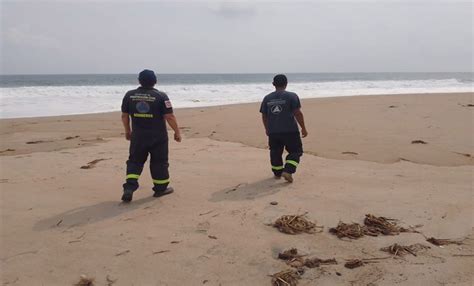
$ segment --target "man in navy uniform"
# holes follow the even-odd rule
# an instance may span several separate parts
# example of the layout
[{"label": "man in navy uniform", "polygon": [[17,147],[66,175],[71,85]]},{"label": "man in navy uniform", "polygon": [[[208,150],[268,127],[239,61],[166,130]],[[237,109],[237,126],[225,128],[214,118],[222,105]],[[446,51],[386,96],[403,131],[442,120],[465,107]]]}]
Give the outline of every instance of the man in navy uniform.
[{"label": "man in navy uniform", "polygon": [[[293,176],[300,161],[303,151],[301,137],[306,137],[308,133],[305,126],[304,119],[299,98],[296,93],[286,91],[288,81],[286,75],[281,74],[274,76],[273,83],[275,91],[265,96],[262,102],[260,110],[262,114],[262,120],[269,140],[270,156],[273,173],[277,179],[282,177],[289,182],[293,182]],[[288,154],[284,163],[281,157],[285,148]],[[301,135],[298,127],[298,123],[301,128]]]},{"label": "man in navy uniform", "polygon": [[[174,131],[174,140],[180,143],[181,137],[176,118],[173,113],[173,109],[170,100],[166,94],[154,88],[157,81],[155,73],[151,70],[143,70],[139,75],[138,79],[140,84],[138,88],[127,92],[123,99],[121,108],[122,112],[122,120],[125,131],[125,138],[130,141],[129,157],[127,164],[126,182],[123,186],[123,192],[122,201],[129,202],[133,199],[133,192],[139,188],[138,180],[149,153],[151,157],[150,164],[150,170],[154,185],[153,189],[155,198],[164,195],[174,192],[172,188],[168,187],[170,180],[168,170],[168,135],[166,125],[166,121]],[[132,127],[130,127],[130,117],[132,122]]]}]

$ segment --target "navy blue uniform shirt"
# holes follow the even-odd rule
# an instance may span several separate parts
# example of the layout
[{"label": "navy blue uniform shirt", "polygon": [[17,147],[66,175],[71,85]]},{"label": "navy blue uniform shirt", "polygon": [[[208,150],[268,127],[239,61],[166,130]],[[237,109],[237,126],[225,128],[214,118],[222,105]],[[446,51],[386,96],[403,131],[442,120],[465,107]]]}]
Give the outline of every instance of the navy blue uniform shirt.
[{"label": "navy blue uniform shirt", "polygon": [[294,111],[301,108],[300,100],[296,93],[285,91],[275,91],[264,97],[259,111],[267,116],[267,125],[269,134],[299,132],[296,120],[294,116]]},{"label": "navy blue uniform shirt", "polygon": [[148,88],[141,87],[127,92],[123,99],[121,108],[122,112],[130,114],[132,121],[132,131],[144,131],[153,133],[158,135],[167,136],[167,131],[164,116],[166,114],[173,113],[172,105],[166,93],[157,90],[153,88]]}]

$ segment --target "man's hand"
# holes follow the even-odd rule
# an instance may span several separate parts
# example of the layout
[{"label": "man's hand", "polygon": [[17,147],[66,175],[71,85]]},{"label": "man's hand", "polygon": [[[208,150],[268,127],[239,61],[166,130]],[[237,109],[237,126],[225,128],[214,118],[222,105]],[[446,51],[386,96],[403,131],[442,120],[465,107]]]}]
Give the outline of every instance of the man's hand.
[{"label": "man's hand", "polygon": [[308,133],[306,129],[304,129],[306,128],[302,129],[302,137],[304,138],[308,136]]},{"label": "man's hand", "polygon": [[125,139],[128,141],[132,140],[131,139],[131,131],[126,131],[125,134]]},{"label": "man's hand", "polygon": [[181,142],[182,139],[180,133],[174,133],[174,140],[177,142]]}]

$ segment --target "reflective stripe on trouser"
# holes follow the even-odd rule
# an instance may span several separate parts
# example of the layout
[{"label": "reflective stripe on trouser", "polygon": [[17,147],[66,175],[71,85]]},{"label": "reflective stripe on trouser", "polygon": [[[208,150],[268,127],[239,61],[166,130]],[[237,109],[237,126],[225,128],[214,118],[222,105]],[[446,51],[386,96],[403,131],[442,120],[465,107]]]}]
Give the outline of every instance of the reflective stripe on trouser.
[{"label": "reflective stripe on trouser", "polygon": [[[130,190],[134,191],[139,188],[138,179],[142,172],[144,164],[147,159],[149,153],[150,155],[150,170],[152,178],[154,178],[154,184],[153,191],[159,191],[166,190],[169,182],[168,163],[168,137],[161,137],[150,136],[144,133],[132,133],[132,137],[130,143],[130,154],[127,163],[127,176],[126,182],[123,186],[125,190]],[[156,184],[155,181],[164,183]],[[167,182],[163,182],[163,180],[167,180]]]},{"label": "reflective stripe on trouser", "polygon": [[168,178],[166,179],[153,179],[154,186],[153,189],[156,192],[165,191],[170,182],[170,179]]},{"label": "reflective stripe on trouser", "polygon": [[[301,138],[299,133],[280,133],[276,134],[269,134],[270,159],[271,159],[272,170],[275,175],[279,176],[283,171],[289,173],[295,173],[301,157],[303,152]],[[288,155],[286,156],[285,165],[283,162],[282,157],[284,149],[288,150]]]}]

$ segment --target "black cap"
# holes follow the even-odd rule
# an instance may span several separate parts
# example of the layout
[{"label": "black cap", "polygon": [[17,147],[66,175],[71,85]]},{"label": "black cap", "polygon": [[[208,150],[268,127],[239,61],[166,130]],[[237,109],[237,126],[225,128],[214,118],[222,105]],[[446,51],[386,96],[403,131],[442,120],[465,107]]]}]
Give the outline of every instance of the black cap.
[{"label": "black cap", "polygon": [[286,76],[283,74],[277,74],[273,79],[273,85],[276,87],[283,87],[287,86],[288,81]]},{"label": "black cap", "polygon": [[139,73],[139,75],[138,79],[141,85],[145,87],[152,87],[156,84],[157,80],[155,73],[151,70],[146,69]]}]

